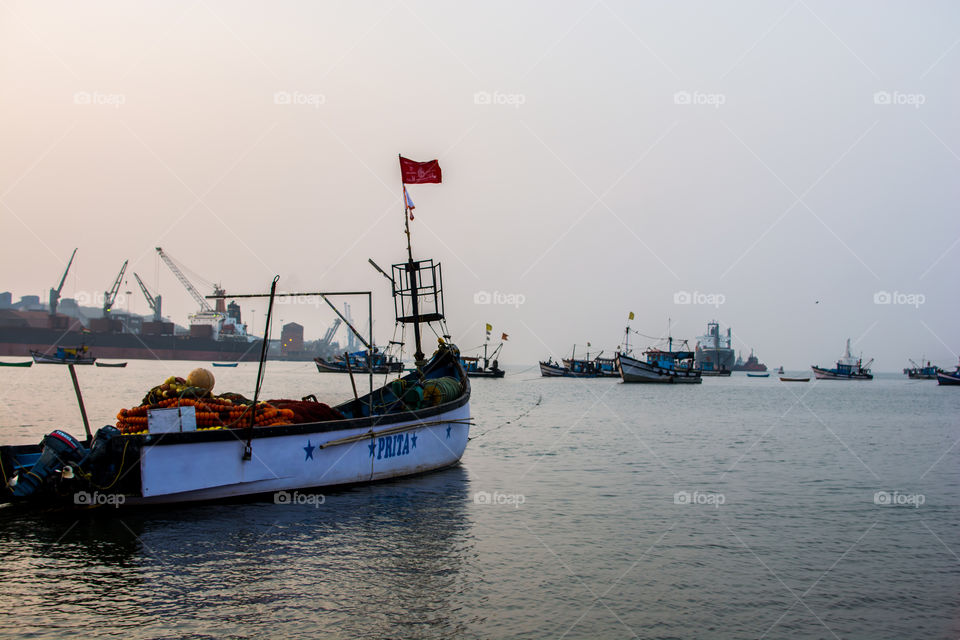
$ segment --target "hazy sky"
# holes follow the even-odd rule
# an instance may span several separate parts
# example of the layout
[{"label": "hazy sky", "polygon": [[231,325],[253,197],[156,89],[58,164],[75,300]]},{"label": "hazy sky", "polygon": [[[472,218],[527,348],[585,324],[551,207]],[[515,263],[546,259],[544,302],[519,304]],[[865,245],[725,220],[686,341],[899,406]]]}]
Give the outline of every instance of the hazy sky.
[{"label": "hazy sky", "polygon": [[[109,288],[124,259],[129,259],[129,310],[148,313],[131,271],[164,296],[164,312],[182,325],[196,305],[154,254],[159,245],[197,274],[234,292],[265,291],[275,273],[283,290],[374,289],[378,342],[391,337],[393,307],[386,282],[366,264],[369,257],[386,266],[405,256],[397,153],[418,160],[441,159],[444,184],[411,186],[415,254],[443,262],[449,326],[461,347],[482,343],[484,322],[511,336],[502,360],[527,364],[589,342],[612,353],[631,310],[637,331],[659,336],[671,318],[674,337],[694,339],[712,318],[733,327],[737,349],[754,349],[767,365],[797,368],[834,362],[848,336],[878,370],[897,371],[922,354],[944,366],[955,365],[960,347],[957,277],[960,260],[960,120],[960,5],[954,2],[600,2],[577,3],[317,2],[0,2],[0,215],[4,241],[0,290],[44,296],[57,281],[74,245],[80,248],[63,296],[86,295]],[[308,337],[319,337],[333,317],[329,310],[297,303],[278,308],[278,319],[305,323]]]}]

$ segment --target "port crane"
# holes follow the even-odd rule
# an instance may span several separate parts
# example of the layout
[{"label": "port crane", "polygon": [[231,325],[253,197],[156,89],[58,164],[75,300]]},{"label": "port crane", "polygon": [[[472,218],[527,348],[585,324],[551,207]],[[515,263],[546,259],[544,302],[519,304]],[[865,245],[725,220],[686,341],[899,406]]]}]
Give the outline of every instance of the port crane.
[{"label": "port crane", "polygon": [[77,248],[75,248],[68,262],[68,264],[56,289],[51,288],[49,292],[49,311],[51,316],[56,314],[58,304],[64,283],[77,251]]},{"label": "port crane", "polygon": [[336,317],[330,327],[327,330],[324,336],[320,342],[322,346],[326,347],[330,346],[333,338],[335,334],[342,322],[340,318]]},{"label": "port crane", "polygon": [[[201,312],[212,313],[215,311],[203,296],[186,277],[169,256],[163,251],[161,247],[156,247],[156,251],[160,257],[181,283],[192,297],[198,302],[201,308]],[[217,285],[214,285],[214,295],[222,295],[226,292]],[[217,305],[222,304],[222,298],[220,298]]]},{"label": "port crane", "polygon": [[153,322],[162,322],[161,313],[161,295],[159,294],[154,297],[149,291],[137,273],[135,271],[134,274],[135,278],[141,290],[145,297],[149,307],[153,312]]},{"label": "port crane", "polygon": [[128,260],[125,260],[110,290],[104,293],[103,317],[108,318],[113,306],[121,285],[123,276],[128,264]]}]

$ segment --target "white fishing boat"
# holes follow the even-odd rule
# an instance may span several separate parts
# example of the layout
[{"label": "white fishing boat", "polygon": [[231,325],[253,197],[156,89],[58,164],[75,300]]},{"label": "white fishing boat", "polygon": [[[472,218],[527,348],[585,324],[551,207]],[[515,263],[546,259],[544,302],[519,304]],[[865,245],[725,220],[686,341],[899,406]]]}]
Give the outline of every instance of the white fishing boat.
[{"label": "white fishing boat", "polygon": [[[29,507],[124,506],[201,501],[274,493],[276,501],[291,500],[290,492],[396,478],[456,465],[465,451],[471,422],[469,380],[461,364],[459,350],[443,338],[429,361],[422,353],[420,323],[444,323],[440,265],[430,260],[413,260],[407,221],[408,252],[406,262],[393,265],[390,278],[398,322],[413,325],[416,369],[374,390],[370,371],[371,392],[358,396],[354,381],[354,398],[330,408],[312,398],[258,402],[266,351],[265,340],[252,404],[211,395],[212,373],[207,387],[173,387],[175,394],[156,386],[143,401],[143,431],[129,433],[127,426],[140,424],[122,410],[116,426],[104,426],[93,437],[80,400],[87,440],[81,441],[60,429],[47,435],[39,445],[0,446],[0,466],[6,483],[2,491],[7,502]],[[281,295],[321,297],[336,311],[327,298],[332,292],[276,294],[276,277],[268,294],[232,295],[228,297],[269,297],[265,335],[269,335],[274,299]],[[354,327],[347,323],[368,350],[373,341],[371,334],[366,341]],[[154,391],[162,391],[164,400],[154,401]],[[259,423],[257,416],[272,416]]]}]

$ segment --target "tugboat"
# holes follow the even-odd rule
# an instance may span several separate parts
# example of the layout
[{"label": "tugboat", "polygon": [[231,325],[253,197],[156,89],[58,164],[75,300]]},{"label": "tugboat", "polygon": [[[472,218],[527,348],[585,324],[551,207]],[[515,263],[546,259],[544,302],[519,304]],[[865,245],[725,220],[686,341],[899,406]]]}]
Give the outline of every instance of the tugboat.
[{"label": "tugboat", "polygon": [[50,354],[35,350],[29,350],[34,362],[45,364],[63,364],[86,365],[93,365],[96,361],[96,357],[89,355],[89,348],[82,344],[80,347],[72,348],[66,348],[58,346],[54,354]]},{"label": "tugboat", "polygon": [[[263,340],[253,402],[231,393],[212,397],[213,375],[200,369],[202,386],[183,387],[154,406],[152,388],[132,423],[123,410],[117,426],[103,426],[93,436],[84,418],[87,440],[81,441],[62,430],[52,431],[37,445],[0,446],[0,462],[7,482],[0,490],[6,502],[28,507],[128,506],[193,502],[272,493],[276,502],[291,500],[291,491],[392,479],[448,467],[459,462],[467,445],[470,423],[470,383],[459,361],[459,350],[444,336],[429,359],[422,352],[420,324],[445,322],[440,265],[432,260],[414,260],[410,246],[410,230],[407,222],[407,261],[392,265],[392,288],[397,322],[412,325],[416,348],[415,371],[331,408],[313,399],[260,402],[258,393],[263,379],[267,340]],[[438,163],[416,163],[400,158],[405,183],[441,181]],[[269,336],[275,297],[276,289],[278,278],[274,278],[269,293],[244,297],[269,297],[264,336]],[[200,390],[194,399],[187,396],[188,390]],[[211,406],[221,407],[220,415],[210,411]],[[370,349],[372,336],[362,342]],[[309,295],[337,295],[328,291]]]},{"label": "tugboat", "polygon": [[811,367],[817,379],[830,380],[872,380],[873,376],[869,369],[872,359],[864,365],[862,359],[853,357],[850,353],[850,340],[848,337],[844,355],[838,361],[834,369],[827,369],[816,366]]},{"label": "tugboat", "polygon": [[763,372],[767,371],[767,366],[759,361],[752,349],[746,362],[743,361],[741,356],[738,356],[735,364],[732,371],[743,372]]}]

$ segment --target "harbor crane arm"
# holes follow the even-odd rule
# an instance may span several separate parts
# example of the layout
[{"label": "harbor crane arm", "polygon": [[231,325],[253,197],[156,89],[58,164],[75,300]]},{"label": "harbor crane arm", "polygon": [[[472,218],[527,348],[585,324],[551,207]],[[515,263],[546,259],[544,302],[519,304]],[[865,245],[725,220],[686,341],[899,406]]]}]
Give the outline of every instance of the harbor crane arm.
[{"label": "harbor crane arm", "polygon": [[50,314],[55,315],[56,311],[64,283],[78,248],[75,248],[69,260],[60,282],[56,289],[51,289],[50,291],[49,300]]},{"label": "harbor crane arm", "polygon": [[342,322],[340,318],[338,317],[334,319],[332,325],[328,329],[322,339],[321,343],[328,346],[331,342],[337,330]]},{"label": "harbor crane arm", "polygon": [[144,295],[149,307],[154,313],[154,322],[161,322],[161,296],[159,295],[154,298],[149,291],[137,273],[134,271],[134,276]]},{"label": "harbor crane arm", "polygon": [[121,285],[123,276],[128,264],[128,260],[125,260],[121,268],[113,285],[109,291],[105,292],[103,312],[105,317],[108,316],[115,301]]},{"label": "harbor crane arm", "polygon": [[202,311],[211,312],[214,311],[207,301],[186,277],[167,254],[163,251],[161,247],[156,247],[156,250],[160,257],[190,294],[200,305]]}]

